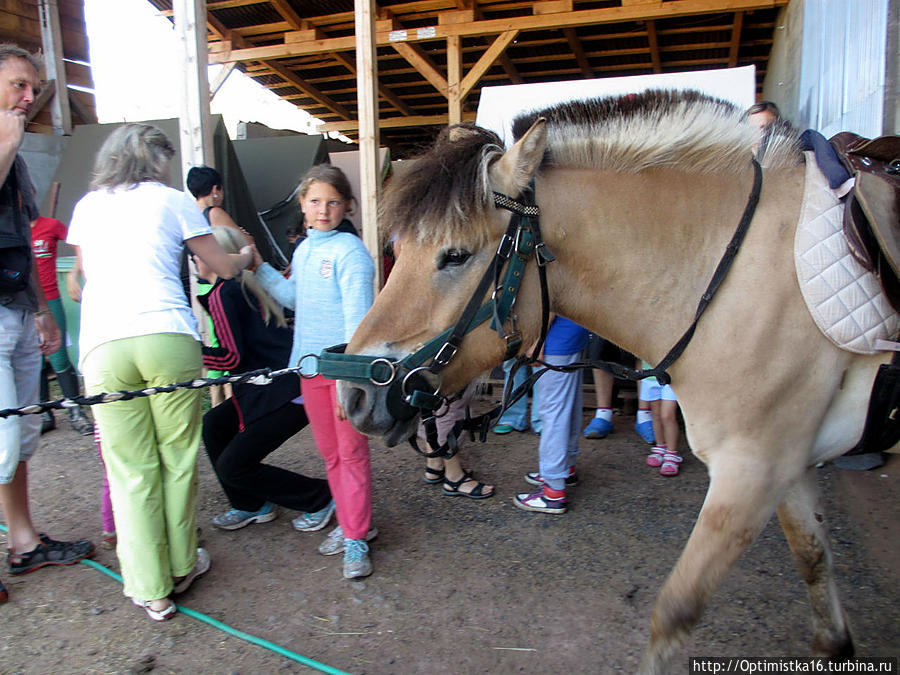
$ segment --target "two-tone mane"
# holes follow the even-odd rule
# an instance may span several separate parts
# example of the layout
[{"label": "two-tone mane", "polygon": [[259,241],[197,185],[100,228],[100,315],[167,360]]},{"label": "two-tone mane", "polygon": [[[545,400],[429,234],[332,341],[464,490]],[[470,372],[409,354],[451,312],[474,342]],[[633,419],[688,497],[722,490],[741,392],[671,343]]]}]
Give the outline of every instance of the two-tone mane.
[{"label": "two-tone mane", "polygon": [[[749,160],[755,131],[738,108],[731,103],[694,91],[651,90],[639,94],[565,103],[519,116],[513,122],[513,135],[517,141],[539,117],[547,121],[547,146],[543,166],[566,166],[635,173],[658,167],[704,174],[742,171]],[[796,130],[785,122],[770,129],[764,166],[774,168],[798,165],[800,161]]]},{"label": "two-tone mane", "polygon": [[[571,166],[635,173],[658,167],[704,174],[743,171],[750,159],[754,130],[735,105],[694,91],[649,91],[639,94],[565,103],[518,116],[512,125],[517,141],[539,117],[547,121],[547,148],[542,167]],[[475,216],[494,204],[487,170],[503,153],[502,141],[494,133],[467,123],[444,129],[432,147],[415,160],[414,168],[387,188],[381,206],[382,214],[391,214],[390,220],[382,218],[391,234],[412,235],[417,241],[449,241],[464,235],[481,245],[487,233],[474,232],[471,224]],[[800,162],[796,130],[785,122],[774,126],[768,138],[764,166],[771,168],[794,166]]]}]

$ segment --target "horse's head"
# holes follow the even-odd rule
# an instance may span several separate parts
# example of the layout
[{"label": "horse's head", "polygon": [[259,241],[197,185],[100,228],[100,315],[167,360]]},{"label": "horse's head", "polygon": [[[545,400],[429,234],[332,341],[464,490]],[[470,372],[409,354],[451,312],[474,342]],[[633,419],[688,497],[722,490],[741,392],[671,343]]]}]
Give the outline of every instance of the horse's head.
[{"label": "horse's head", "polygon": [[[527,186],[541,162],[546,140],[544,123],[541,119],[506,153],[495,134],[473,126],[453,127],[443,132],[434,146],[403,174],[392,181],[383,195],[381,221],[392,236],[397,259],[388,281],[354,335],[345,353],[384,357],[393,361],[401,360],[456,323],[492,262],[512,213],[494,206],[494,191],[515,197]],[[338,397],[352,424],[363,433],[380,437],[391,446],[413,435],[420,415],[403,401],[409,392],[405,386],[339,381]],[[442,395],[454,394],[477,376],[504,360],[508,343],[486,321],[466,335],[458,351],[437,376],[424,371],[425,388],[433,387]],[[504,325],[505,332],[521,331],[523,350],[538,337],[540,318],[539,290],[533,265],[527,266],[512,312]],[[477,305],[490,301],[491,288],[477,299]]]}]

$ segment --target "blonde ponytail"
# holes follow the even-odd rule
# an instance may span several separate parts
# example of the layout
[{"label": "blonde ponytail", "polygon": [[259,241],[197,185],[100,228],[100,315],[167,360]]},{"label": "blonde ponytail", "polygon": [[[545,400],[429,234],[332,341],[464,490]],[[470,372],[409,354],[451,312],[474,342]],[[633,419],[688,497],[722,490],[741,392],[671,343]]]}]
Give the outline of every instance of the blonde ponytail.
[{"label": "blonde ponytail", "polygon": [[[287,326],[281,305],[266,291],[252,271],[244,270],[236,277],[240,280],[245,296],[248,290],[256,298],[264,320],[268,325],[273,317],[277,326],[282,327]],[[223,226],[212,226],[212,233],[218,242],[227,253],[239,253],[241,248],[248,244],[243,233],[236,228]],[[251,300],[247,299],[249,305]]]}]

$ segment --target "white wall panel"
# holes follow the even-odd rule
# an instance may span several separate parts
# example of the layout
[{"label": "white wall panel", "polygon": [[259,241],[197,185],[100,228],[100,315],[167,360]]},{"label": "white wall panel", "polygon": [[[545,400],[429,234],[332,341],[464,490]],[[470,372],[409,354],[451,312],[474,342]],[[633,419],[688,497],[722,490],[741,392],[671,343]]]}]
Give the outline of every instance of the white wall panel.
[{"label": "white wall panel", "polygon": [[806,0],[803,6],[802,61],[797,126],[818,129],[827,137],[846,129],[870,137],[881,135],[884,114],[885,74],[888,0]]}]

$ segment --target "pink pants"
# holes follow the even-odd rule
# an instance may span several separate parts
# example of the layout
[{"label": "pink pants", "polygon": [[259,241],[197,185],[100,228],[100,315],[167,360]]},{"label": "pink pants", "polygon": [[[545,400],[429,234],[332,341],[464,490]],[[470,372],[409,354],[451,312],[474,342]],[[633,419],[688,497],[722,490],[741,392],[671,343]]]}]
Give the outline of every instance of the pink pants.
[{"label": "pink pants", "polygon": [[317,376],[311,379],[303,379],[301,386],[305,408],[317,447],[325,462],[329,486],[336,505],[337,518],[346,538],[364,540],[371,526],[372,504],[372,488],[370,452],[367,438],[355,430],[349,422],[338,420],[336,416],[336,381]]},{"label": "pink pants", "polygon": [[103,530],[106,533],[115,533],[116,531],[110,493],[109,481],[105,463],[103,459],[101,439],[99,424],[95,424],[94,429],[94,438],[98,453],[104,473],[101,500],[101,511]]}]

